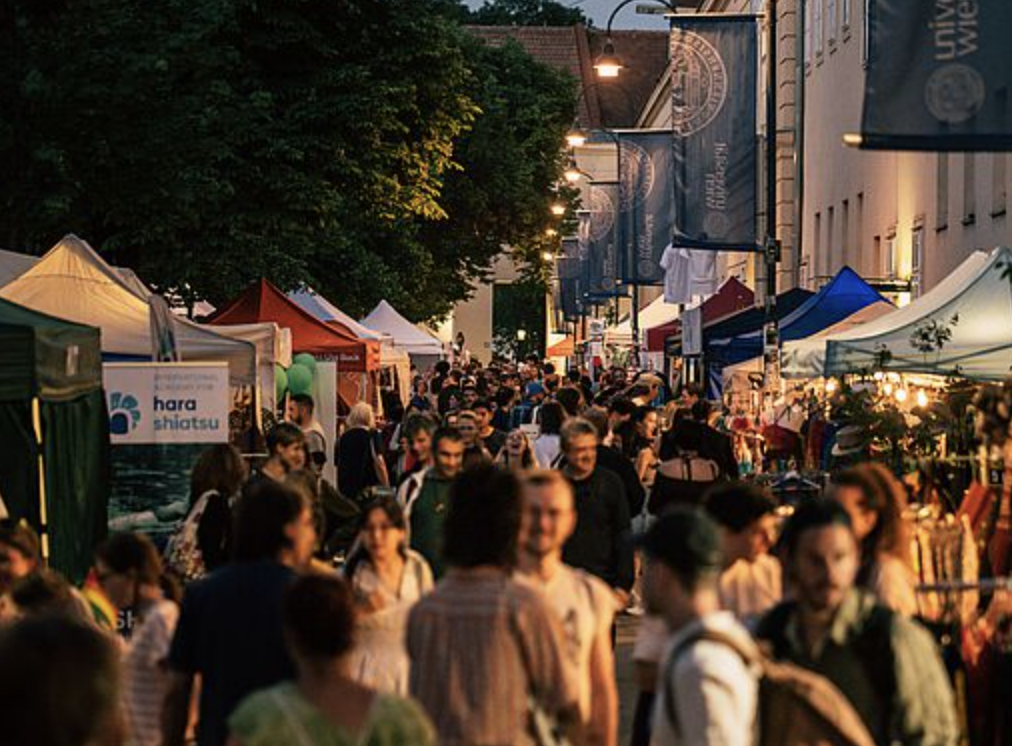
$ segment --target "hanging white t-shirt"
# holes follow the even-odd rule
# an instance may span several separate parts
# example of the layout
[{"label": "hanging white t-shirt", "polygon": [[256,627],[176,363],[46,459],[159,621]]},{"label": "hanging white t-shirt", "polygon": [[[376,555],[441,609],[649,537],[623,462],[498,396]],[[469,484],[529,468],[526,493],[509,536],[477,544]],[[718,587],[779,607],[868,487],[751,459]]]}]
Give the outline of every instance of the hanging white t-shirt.
[{"label": "hanging white t-shirt", "polygon": [[673,246],[669,244],[661,257],[660,266],[665,271],[664,282],[664,299],[666,303],[677,304],[690,304],[695,296],[708,297],[717,291],[716,251],[691,249]]},{"label": "hanging white t-shirt", "polygon": [[566,658],[578,673],[580,712],[585,722],[590,719],[592,703],[590,668],[594,640],[600,635],[609,634],[618,603],[613,591],[601,580],[585,572],[563,564],[551,579],[544,581],[532,575],[517,574],[518,579],[541,591],[560,621],[564,633]]}]

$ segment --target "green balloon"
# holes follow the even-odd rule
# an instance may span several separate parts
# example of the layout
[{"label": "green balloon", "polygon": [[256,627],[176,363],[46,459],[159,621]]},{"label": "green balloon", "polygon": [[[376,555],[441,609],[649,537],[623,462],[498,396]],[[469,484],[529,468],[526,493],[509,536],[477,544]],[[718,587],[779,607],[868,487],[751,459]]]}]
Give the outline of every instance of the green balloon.
[{"label": "green balloon", "polygon": [[274,365],[275,372],[276,399],[279,401],[283,398],[288,387],[288,377],[284,368],[278,364]]},{"label": "green balloon", "polygon": [[305,366],[310,371],[311,375],[315,376],[317,362],[314,356],[308,353],[298,353],[293,358],[293,364],[297,364]]},{"label": "green balloon", "polygon": [[298,363],[294,363],[287,371],[288,390],[292,395],[311,394],[313,375],[311,370],[305,365]]}]

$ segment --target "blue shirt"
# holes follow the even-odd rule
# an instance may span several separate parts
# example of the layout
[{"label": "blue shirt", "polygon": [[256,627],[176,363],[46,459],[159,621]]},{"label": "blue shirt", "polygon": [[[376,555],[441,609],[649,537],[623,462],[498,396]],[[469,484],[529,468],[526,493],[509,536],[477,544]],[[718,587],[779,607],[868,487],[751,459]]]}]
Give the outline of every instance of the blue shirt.
[{"label": "blue shirt", "polygon": [[284,593],[296,576],[292,569],[273,561],[229,564],[187,588],[169,655],[169,665],[174,670],[202,676],[198,741],[199,746],[220,746],[226,742],[228,734],[227,720],[239,702],[252,692],[295,677],[295,668],[286,651],[282,631],[282,601]]}]

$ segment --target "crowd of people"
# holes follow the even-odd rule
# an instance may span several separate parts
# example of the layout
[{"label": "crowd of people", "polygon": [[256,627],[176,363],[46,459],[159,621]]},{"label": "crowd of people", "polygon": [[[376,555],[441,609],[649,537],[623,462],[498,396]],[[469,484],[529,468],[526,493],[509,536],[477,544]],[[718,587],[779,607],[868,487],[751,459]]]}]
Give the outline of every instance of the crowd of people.
[{"label": "crowd of people", "polygon": [[[887,468],[869,462],[839,472],[826,496],[804,501],[790,513],[741,474],[732,438],[714,424],[714,408],[691,386],[676,397],[656,374],[606,370],[597,378],[532,362],[519,366],[455,368],[444,362],[415,380],[407,406],[388,401],[382,417],[361,401],[348,411],[338,442],[328,445],[309,396],[296,397],[266,439],[268,454],[253,466],[230,445],[209,448],[193,468],[190,513],[164,549],[140,534],[113,534],[96,549],[94,568],[80,589],[42,565],[39,538],[23,523],[0,528],[0,741],[11,746],[106,744],[232,746],[602,744],[619,743],[619,698],[615,673],[616,615],[636,617],[633,744],[955,744],[960,736],[952,687],[933,637],[918,624],[902,488]],[[990,630],[1009,605],[998,597],[978,623]],[[336,485],[321,477],[328,462],[336,466]]]}]

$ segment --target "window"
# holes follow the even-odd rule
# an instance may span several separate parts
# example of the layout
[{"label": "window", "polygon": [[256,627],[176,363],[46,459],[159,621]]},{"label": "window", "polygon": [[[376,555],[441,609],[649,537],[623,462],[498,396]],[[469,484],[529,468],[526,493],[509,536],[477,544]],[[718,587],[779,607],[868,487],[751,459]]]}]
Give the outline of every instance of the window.
[{"label": "window", "polygon": [[842,264],[849,265],[850,261],[851,248],[849,244],[849,228],[850,206],[848,200],[843,200],[841,212],[841,254]]},{"label": "window", "polygon": [[871,56],[871,33],[872,29],[871,14],[871,6],[872,0],[863,0],[862,19],[862,64],[866,67]]},{"label": "window", "polygon": [[858,193],[857,197],[856,212],[856,222],[853,241],[855,250],[855,258],[856,269],[860,270],[865,264],[865,258],[862,250],[863,246],[864,206],[864,197],[863,193]]},{"label": "window", "polygon": [[812,270],[813,277],[821,274],[820,269],[823,263],[822,256],[822,226],[821,213],[816,213],[814,223],[814,249],[813,253],[814,263]]},{"label": "window", "polygon": [[828,45],[831,49],[835,46],[837,33],[837,0],[827,0],[825,23]]},{"label": "window", "polygon": [[992,217],[997,217],[1005,214],[1007,202],[1007,154],[1003,152],[992,154],[992,204],[991,213]]},{"label": "window", "polygon": [[969,225],[975,223],[976,213],[976,160],[975,155],[973,152],[964,154],[963,195],[963,216],[962,221],[964,225]]},{"label": "window", "polygon": [[873,254],[872,258],[873,262],[873,275],[878,276],[882,273],[883,267],[882,242],[881,236],[876,235],[873,239]]},{"label": "window", "polygon": [[834,224],[835,212],[835,207],[828,207],[827,214],[826,247],[825,252],[827,259],[826,274],[832,274],[836,267]]},{"label": "window", "polygon": [[898,274],[899,264],[897,253],[896,238],[894,233],[887,236],[885,240],[884,255],[885,265],[884,267],[886,279],[895,280]]},{"label": "window", "polygon": [[811,64],[814,46],[814,27],[813,18],[814,4],[813,0],[806,0],[804,6],[805,16],[803,20],[804,26],[804,59],[807,69]]},{"label": "window", "polygon": [[919,297],[921,293],[923,261],[924,245],[924,232],[923,225],[918,225],[913,228],[911,248],[911,293],[914,298]]},{"label": "window", "polygon": [[940,231],[948,228],[949,168],[949,154],[940,151],[937,155],[936,178],[936,215],[935,228]]},{"label": "window", "polygon": [[814,12],[812,20],[814,28],[815,41],[814,50],[816,58],[820,58],[823,53],[824,38],[823,15],[823,4],[824,0],[814,0],[813,7]]}]

